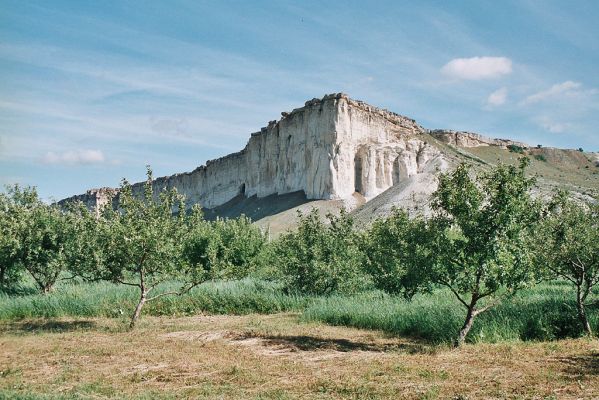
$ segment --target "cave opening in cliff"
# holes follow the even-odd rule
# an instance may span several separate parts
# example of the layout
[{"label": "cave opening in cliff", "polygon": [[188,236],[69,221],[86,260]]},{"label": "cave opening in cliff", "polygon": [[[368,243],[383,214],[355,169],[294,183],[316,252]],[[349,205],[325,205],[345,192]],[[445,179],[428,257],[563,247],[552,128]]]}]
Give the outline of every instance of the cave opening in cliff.
[{"label": "cave opening in cliff", "polygon": [[239,194],[239,195],[243,195],[245,196],[246,185],[247,184],[243,183],[240,185]]},{"label": "cave opening in cliff", "polygon": [[354,178],[355,186],[355,192],[357,192],[363,194],[362,170],[363,166],[362,165],[362,159],[357,153],[354,159],[354,168],[355,174]]}]

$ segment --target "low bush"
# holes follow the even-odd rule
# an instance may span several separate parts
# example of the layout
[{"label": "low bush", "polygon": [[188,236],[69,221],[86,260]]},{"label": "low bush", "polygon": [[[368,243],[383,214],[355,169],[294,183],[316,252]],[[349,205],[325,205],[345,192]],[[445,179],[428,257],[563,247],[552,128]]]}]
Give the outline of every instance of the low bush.
[{"label": "low bush", "polygon": [[524,154],[524,152],[525,148],[514,144],[511,144],[507,146],[507,149],[511,152],[520,154]]}]

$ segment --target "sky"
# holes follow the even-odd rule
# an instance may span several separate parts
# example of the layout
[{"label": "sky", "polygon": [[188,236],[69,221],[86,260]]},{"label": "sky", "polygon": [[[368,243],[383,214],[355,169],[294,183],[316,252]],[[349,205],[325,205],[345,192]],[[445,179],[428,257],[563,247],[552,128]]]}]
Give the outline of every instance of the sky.
[{"label": "sky", "polygon": [[415,119],[424,127],[464,130],[541,145],[599,151],[599,1],[523,1],[260,1],[44,1],[0,0],[0,185],[17,183],[35,186],[45,200],[57,200],[96,187],[117,186],[123,176],[132,181],[143,181],[146,163],[151,165],[157,177],[192,170],[206,161],[243,149],[250,135],[284,112],[300,107],[306,100],[341,91],[355,98]]}]

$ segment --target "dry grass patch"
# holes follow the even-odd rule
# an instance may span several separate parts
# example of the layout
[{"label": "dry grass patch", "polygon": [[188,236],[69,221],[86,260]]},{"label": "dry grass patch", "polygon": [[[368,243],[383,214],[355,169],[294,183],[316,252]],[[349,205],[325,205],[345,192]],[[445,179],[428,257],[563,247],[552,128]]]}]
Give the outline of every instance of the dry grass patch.
[{"label": "dry grass patch", "polygon": [[225,316],[205,316],[182,318],[144,318],[136,331],[127,332],[122,321],[110,319],[72,320],[38,320],[0,324],[0,389],[12,395],[27,393],[89,398],[295,398],[309,399],[340,398],[429,398],[597,398],[599,391],[599,346],[596,341],[574,340],[546,343],[487,344],[467,345],[460,351],[387,336],[378,332],[297,322],[297,316],[290,314],[273,315]]}]

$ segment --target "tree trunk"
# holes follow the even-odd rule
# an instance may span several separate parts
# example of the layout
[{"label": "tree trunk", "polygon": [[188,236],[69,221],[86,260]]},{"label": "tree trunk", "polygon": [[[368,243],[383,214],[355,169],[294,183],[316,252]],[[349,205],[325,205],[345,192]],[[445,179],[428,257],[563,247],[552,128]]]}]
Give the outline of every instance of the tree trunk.
[{"label": "tree trunk", "polygon": [[43,286],[42,290],[44,295],[49,294],[53,289],[53,285],[51,284],[47,284]]},{"label": "tree trunk", "polygon": [[577,308],[579,320],[582,325],[583,329],[588,336],[592,336],[592,330],[586,314],[584,303],[584,298],[581,291],[581,287],[579,284],[577,287]]},{"label": "tree trunk", "polygon": [[475,304],[474,302],[470,304],[465,321],[460,331],[457,339],[455,343],[455,347],[461,347],[465,342],[466,337],[472,327],[475,316]]},{"label": "tree trunk", "polygon": [[146,301],[147,297],[147,293],[143,290],[142,290],[139,303],[137,305],[133,315],[130,323],[129,328],[132,329],[134,328],[139,317],[141,313],[142,308]]}]

